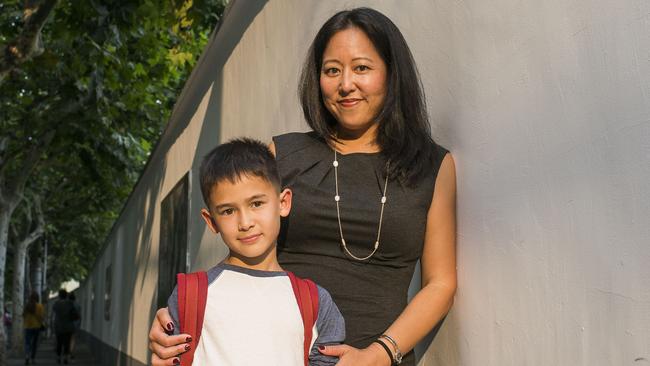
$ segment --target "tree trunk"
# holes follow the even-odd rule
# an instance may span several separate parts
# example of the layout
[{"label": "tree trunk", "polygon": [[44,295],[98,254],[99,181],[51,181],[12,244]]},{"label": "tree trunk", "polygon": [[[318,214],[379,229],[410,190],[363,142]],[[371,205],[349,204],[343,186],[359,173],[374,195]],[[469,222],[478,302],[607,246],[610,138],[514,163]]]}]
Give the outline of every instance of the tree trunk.
[{"label": "tree trunk", "polygon": [[[3,270],[0,270],[0,305],[2,305],[4,310],[5,301],[4,300],[4,277],[6,265],[6,256],[8,240],[9,221],[13,211],[10,206],[0,205],[0,268]],[[6,352],[7,336],[5,331],[4,323],[0,328],[0,365],[7,365],[7,356]]]},{"label": "tree trunk", "polygon": [[[43,263],[41,259],[41,249],[37,246],[33,248],[29,257],[30,269],[30,274],[31,288],[32,292],[36,292],[40,297],[42,297],[44,289],[43,286]],[[41,303],[45,300],[41,298]]]},{"label": "tree trunk", "polygon": [[25,242],[21,242],[16,246],[14,254],[13,288],[12,292],[13,308],[12,312],[13,316],[12,331],[12,349],[15,354],[21,353],[23,349],[23,339],[24,335],[23,328],[23,317],[24,301],[25,265],[28,246]]},{"label": "tree trunk", "polygon": [[[28,202],[27,215],[27,227],[32,227],[36,222],[36,226],[32,231],[27,233],[25,237],[15,245],[14,256],[13,286],[12,293],[13,307],[12,342],[12,348],[15,354],[22,354],[24,333],[23,328],[23,319],[24,305],[26,296],[25,292],[26,274],[29,274],[26,270],[27,259],[28,250],[32,243],[39,239],[44,232],[45,227],[43,214],[41,207],[40,198],[35,198],[33,204],[36,211],[36,217],[33,221],[30,205]],[[29,288],[31,285],[28,281]]]}]

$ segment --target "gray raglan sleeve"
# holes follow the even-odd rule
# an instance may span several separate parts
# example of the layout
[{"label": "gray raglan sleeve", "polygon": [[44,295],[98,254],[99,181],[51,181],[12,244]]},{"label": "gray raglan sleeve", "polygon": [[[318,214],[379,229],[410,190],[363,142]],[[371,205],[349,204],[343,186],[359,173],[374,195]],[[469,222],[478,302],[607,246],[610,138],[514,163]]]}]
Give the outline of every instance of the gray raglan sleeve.
[{"label": "gray raglan sleeve", "polygon": [[318,285],[319,299],[319,306],[318,317],[316,323],[316,327],[318,335],[310,352],[309,361],[309,366],[333,366],[338,362],[338,358],[321,354],[318,350],[318,345],[325,345],[342,344],[345,339],[345,322],[338,308],[327,291]]},{"label": "gray raglan sleeve", "polygon": [[177,290],[177,286],[175,286],[168,300],[167,304],[170,315],[174,323],[174,329],[173,334],[176,335],[180,334],[180,328],[178,302]]},{"label": "gray raglan sleeve", "polygon": [[[167,301],[168,309],[174,323],[174,329],[173,334],[176,335],[180,334],[179,308],[178,299],[178,285],[176,285]],[[207,271],[208,286],[214,282],[219,276],[223,271],[222,262]]]}]

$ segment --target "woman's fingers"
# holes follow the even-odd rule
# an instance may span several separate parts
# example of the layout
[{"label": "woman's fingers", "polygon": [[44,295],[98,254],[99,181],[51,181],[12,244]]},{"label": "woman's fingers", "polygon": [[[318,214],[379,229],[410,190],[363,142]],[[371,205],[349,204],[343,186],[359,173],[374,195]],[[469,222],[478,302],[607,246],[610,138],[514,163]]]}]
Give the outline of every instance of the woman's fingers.
[{"label": "woman's fingers", "polygon": [[169,333],[172,333],[174,330],[174,323],[172,318],[167,307],[163,308],[161,308],[157,310],[156,315],[156,320],[157,318],[159,325],[164,328],[163,329]]},{"label": "woman's fingers", "polygon": [[318,346],[318,349],[320,353],[326,355],[336,357],[340,357],[354,348],[350,346],[346,345],[332,345],[328,346]]},{"label": "woman's fingers", "polygon": [[158,357],[154,354],[152,355],[151,364],[153,366],[171,366],[180,365],[180,359],[177,357],[172,358],[165,360],[163,360]]},{"label": "woman's fingers", "polygon": [[[150,330],[149,337],[150,342],[149,347],[154,355],[152,358],[152,364],[157,365],[174,365],[174,358],[189,349],[190,336],[186,334],[176,335],[167,335],[174,329],[172,321],[167,308],[163,308],[158,310]],[[154,359],[157,363],[154,364]]]},{"label": "woman's fingers", "polygon": [[180,355],[180,354],[189,350],[190,345],[187,341],[192,339],[189,335],[183,335],[169,336],[165,335],[162,342],[156,342],[153,338],[150,342],[149,347],[152,352],[162,359],[167,359],[174,356]]}]

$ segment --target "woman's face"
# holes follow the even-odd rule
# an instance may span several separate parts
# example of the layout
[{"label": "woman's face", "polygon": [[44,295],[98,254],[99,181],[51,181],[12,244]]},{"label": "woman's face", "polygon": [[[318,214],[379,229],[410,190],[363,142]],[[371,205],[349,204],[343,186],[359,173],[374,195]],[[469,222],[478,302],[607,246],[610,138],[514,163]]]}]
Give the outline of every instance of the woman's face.
[{"label": "woman's face", "polygon": [[376,118],[383,106],[386,94],[386,66],[373,44],[364,32],[358,28],[354,27],[336,33],[329,41],[324,51],[320,77],[320,86],[325,106],[339,123],[338,128],[350,133],[363,133],[376,130]]}]

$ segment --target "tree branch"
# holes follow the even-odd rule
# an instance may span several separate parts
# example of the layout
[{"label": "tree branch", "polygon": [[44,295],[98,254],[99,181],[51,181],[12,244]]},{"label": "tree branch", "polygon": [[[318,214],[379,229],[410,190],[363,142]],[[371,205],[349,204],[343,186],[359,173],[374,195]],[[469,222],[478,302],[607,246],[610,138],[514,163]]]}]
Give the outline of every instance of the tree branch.
[{"label": "tree branch", "polygon": [[41,158],[42,153],[45,151],[52,141],[56,133],[56,129],[49,130],[39,142],[31,146],[20,169],[19,169],[16,177],[11,181],[7,183],[6,187],[0,187],[1,188],[6,190],[6,192],[2,192],[3,200],[16,204],[20,197],[24,189],[26,182],[34,168]]},{"label": "tree branch", "polygon": [[[26,248],[42,236],[45,231],[45,221],[42,209],[40,197],[37,194],[34,198],[34,208],[36,212],[36,228],[30,232],[26,233],[25,237],[23,239],[19,244],[19,247],[24,247]],[[33,223],[32,221],[31,208],[27,210],[29,212],[27,224],[27,228],[30,229]]]},{"label": "tree branch", "polygon": [[36,56],[40,55],[43,51],[41,36],[41,31],[50,14],[58,2],[58,0],[44,0],[38,4],[35,0],[25,0],[24,18],[24,24],[22,32],[18,37],[7,44],[0,59],[0,83],[1,85],[7,75],[20,64],[25,62]]}]

